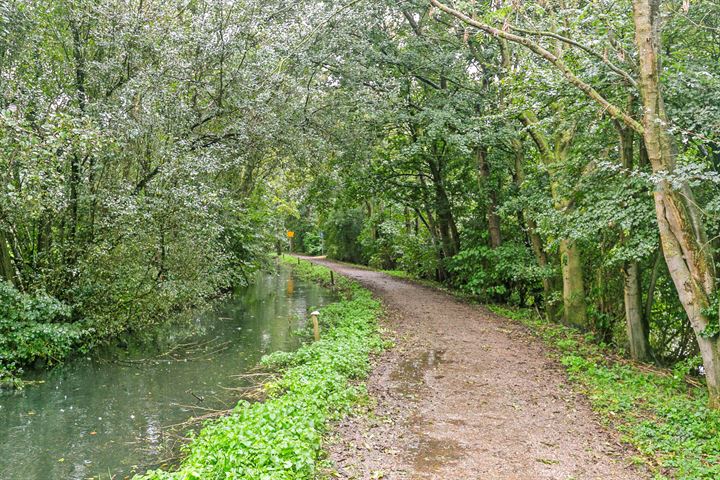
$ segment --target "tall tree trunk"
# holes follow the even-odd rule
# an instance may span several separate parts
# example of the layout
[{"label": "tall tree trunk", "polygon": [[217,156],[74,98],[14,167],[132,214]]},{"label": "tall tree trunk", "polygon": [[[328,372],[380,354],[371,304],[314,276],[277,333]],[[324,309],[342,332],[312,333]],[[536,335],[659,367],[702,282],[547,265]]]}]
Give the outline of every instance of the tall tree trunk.
[{"label": "tall tree trunk", "polygon": [[[705,231],[696,208],[692,193],[686,185],[676,189],[669,181],[660,179],[656,185],[654,197],[661,242],[669,272],[696,336],[704,365],[711,407],[720,409],[720,336],[706,334],[707,327],[718,322],[720,315],[716,307],[711,311],[712,300],[716,298],[715,267]],[[668,123],[660,87],[660,0],[633,0],[635,39],[639,57],[639,83],[643,104],[643,137],[649,161],[655,173],[673,173],[675,166],[675,150],[673,140],[667,129]]]},{"label": "tall tree trunk", "polygon": [[452,211],[452,207],[444,185],[444,181],[439,163],[432,159],[428,160],[433,179],[433,185],[435,197],[435,208],[437,220],[437,224],[440,235],[445,257],[450,258],[457,254],[460,248],[459,238],[457,228]]},{"label": "tall tree trunk", "polygon": [[[563,287],[564,323],[582,328],[587,328],[587,319],[583,272],[580,250],[573,239],[560,239],[560,251]],[[556,137],[553,149],[547,137],[538,127],[538,119],[533,112],[526,111],[521,114],[521,120],[528,130],[538,149],[541,158],[550,173],[551,191],[555,208],[561,212],[569,208],[569,200],[563,196],[553,170],[566,159],[574,133],[574,128],[563,129]]]},{"label": "tall tree trunk", "polygon": [[[649,331],[649,323],[643,314],[640,268],[637,260],[629,260],[624,262],[622,269],[624,292],[624,303],[627,333],[631,357],[636,360],[645,361],[650,358]],[[620,144],[620,156],[622,165],[628,176],[633,168],[634,148],[634,131],[616,121],[616,128],[618,132]],[[624,233],[621,237],[621,243],[626,241]]]},{"label": "tall tree trunk", "polygon": [[[543,242],[540,236],[537,232],[537,225],[535,221],[523,213],[525,212],[520,212],[522,219],[521,223],[526,226],[531,248],[538,264],[541,268],[546,269],[549,264],[547,254],[544,249]],[[555,321],[560,318],[558,306],[552,300],[554,296],[556,282],[550,277],[544,276],[542,278],[544,307],[547,316],[550,321]],[[519,189],[525,180],[524,165],[524,153],[523,144],[520,139],[515,138],[512,142],[514,157],[515,171],[514,180]]]},{"label": "tall tree trunk", "polygon": [[491,174],[487,158],[487,151],[486,147],[480,146],[475,149],[477,162],[478,180],[480,190],[487,194],[486,213],[491,248],[495,249],[501,245],[500,219],[497,213],[498,202],[497,195],[497,191],[491,183]]},{"label": "tall tree trunk", "polygon": [[[69,200],[70,216],[68,224],[67,240],[68,250],[66,261],[69,266],[74,265],[77,255],[77,246],[75,243],[78,227],[78,213],[79,193],[81,178],[81,160],[77,151],[70,155],[70,172],[68,181],[69,185]],[[72,32],[73,46],[73,59],[75,66],[75,90],[78,107],[81,113],[84,114],[86,109],[85,68],[85,60],[79,27],[73,21],[70,26]],[[68,268],[68,273],[73,269]]]},{"label": "tall tree trunk", "polygon": [[[573,239],[561,239],[560,244],[560,251],[563,282],[564,319],[566,323],[582,329],[587,328],[588,324],[583,273],[583,268],[580,248]],[[575,134],[575,125],[567,128],[561,128],[555,138],[554,153],[549,169],[552,173],[553,164],[562,165],[567,161],[571,144]],[[555,200],[555,208],[562,213],[570,209],[570,199],[560,193],[560,189],[556,178],[551,178],[551,186]]]},{"label": "tall tree trunk", "polygon": [[436,280],[443,281],[447,279],[447,274],[445,270],[444,261],[446,257],[444,241],[441,234],[439,225],[432,212],[434,206],[428,199],[430,195],[429,189],[425,181],[424,175],[418,175],[418,181],[422,188],[423,194],[422,196],[424,200],[427,219],[423,216],[421,210],[417,208],[415,210],[417,214],[430,233],[432,243],[437,256],[437,265]]}]

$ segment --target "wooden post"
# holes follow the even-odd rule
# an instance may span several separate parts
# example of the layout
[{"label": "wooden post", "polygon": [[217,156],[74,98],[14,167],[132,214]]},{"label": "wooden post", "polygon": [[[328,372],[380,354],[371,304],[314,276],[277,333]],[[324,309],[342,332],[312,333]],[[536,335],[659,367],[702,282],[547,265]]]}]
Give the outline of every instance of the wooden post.
[{"label": "wooden post", "polygon": [[332,270],[330,270],[330,281],[331,285],[334,285],[334,274]]},{"label": "wooden post", "polygon": [[319,326],[318,317],[320,313],[319,311],[313,311],[311,314],[312,319],[313,323],[314,337],[315,341],[321,340],[320,339],[320,333]]}]

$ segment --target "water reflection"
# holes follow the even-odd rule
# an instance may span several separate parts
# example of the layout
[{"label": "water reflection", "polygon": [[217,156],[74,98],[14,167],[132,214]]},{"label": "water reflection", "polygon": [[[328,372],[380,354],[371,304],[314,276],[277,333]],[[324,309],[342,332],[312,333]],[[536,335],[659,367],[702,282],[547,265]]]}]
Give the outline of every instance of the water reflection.
[{"label": "water reflection", "polygon": [[284,268],[277,274],[259,274],[255,284],[212,310],[196,316],[188,323],[156,332],[141,343],[127,342],[119,350],[104,352],[103,357],[121,361],[108,363],[100,358],[78,360],[44,374],[42,378],[46,383],[18,392],[0,392],[0,476],[1,480],[125,478],[137,467],[159,464],[168,453],[162,447],[168,443],[166,426],[182,422],[203,408],[221,408],[235,404],[234,394],[221,387],[236,386],[238,381],[233,376],[255,365],[264,353],[295,348],[298,342],[292,331],[312,307],[323,305],[332,300],[330,293],[313,284],[294,280]]}]

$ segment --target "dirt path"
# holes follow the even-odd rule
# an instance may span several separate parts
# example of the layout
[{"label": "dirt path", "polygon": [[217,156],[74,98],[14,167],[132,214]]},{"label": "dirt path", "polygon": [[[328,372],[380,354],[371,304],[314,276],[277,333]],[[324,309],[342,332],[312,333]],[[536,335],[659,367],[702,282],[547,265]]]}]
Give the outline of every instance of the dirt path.
[{"label": "dirt path", "polygon": [[385,274],[334,263],[321,259],[311,259],[360,282],[372,290],[384,301],[389,313],[387,326],[396,333],[397,346],[378,360],[368,383],[371,395],[377,403],[369,414],[350,418],[338,426],[334,440],[329,447],[338,479],[480,479],[484,480],[587,479],[617,480],[650,478],[645,472],[631,465],[629,452],[618,441],[618,436],[601,427],[585,401],[565,382],[562,368],[548,357],[541,342],[533,338],[524,328],[481,307],[466,304],[440,291],[391,277]]}]

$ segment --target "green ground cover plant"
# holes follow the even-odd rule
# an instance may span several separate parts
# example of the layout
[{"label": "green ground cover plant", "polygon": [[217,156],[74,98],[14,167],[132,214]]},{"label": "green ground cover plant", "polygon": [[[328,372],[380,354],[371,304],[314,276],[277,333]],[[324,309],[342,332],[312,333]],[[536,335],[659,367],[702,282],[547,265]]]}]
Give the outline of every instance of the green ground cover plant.
[{"label": "green ground cover plant", "polygon": [[[265,385],[269,397],[264,402],[250,403],[242,400],[227,417],[207,423],[185,450],[186,458],[175,472],[157,470],[134,478],[138,480],[211,480],[218,479],[297,480],[314,478],[322,460],[322,444],[329,422],[348,413],[353,406],[367,395],[362,380],[369,374],[371,354],[380,352],[384,345],[376,321],[381,312],[381,306],[368,291],[346,278],[336,277],[336,285],[342,299],[322,309],[320,317],[322,336],[320,341],[307,344],[294,352],[278,352],[264,357],[262,364],[267,368],[282,373],[279,379]],[[329,281],[329,269],[304,262],[298,265],[293,257],[282,257],[281,261],[292,264],[299,277],[324,282]]]},{"label": "green ground cover plant", "polygon": [[9,282],[0,281],[0,385],[20,387],[22,383],[17,377],[25,366],[39,363],[52,365],[64,361],[92,330],[79,323],[70,323],[71,308],[54,298],[42,292],[32,295],[18,291]]},{"label": "green ground cover plant", "polygon": [[531,309],[512,309],[492,304],[489,308],[498,314],[521,323],[551,346],[557,359],[565,366],[568,376],[590,400],[592,406],[608,424],[622,433],[625,440],[636,448],[646,457],[637,461],[646,461],[654,471],[656,479],[700,480],[720,478],[720,412],[708,408],[707,390],[690,371],[700,360],[683,362],[671,370],[658,369],[622,359],[597,341],[592,334],[581,334],[576,330],[541,319]]}]

